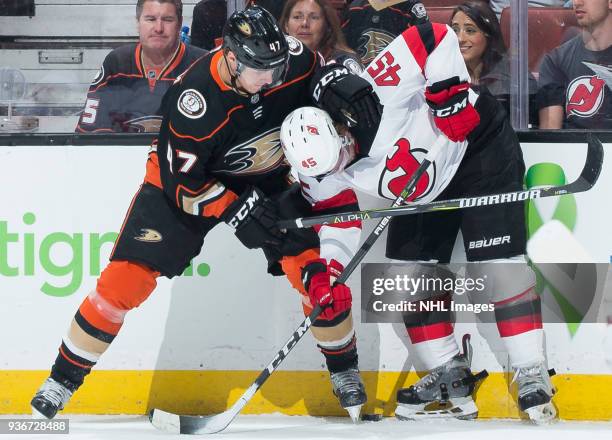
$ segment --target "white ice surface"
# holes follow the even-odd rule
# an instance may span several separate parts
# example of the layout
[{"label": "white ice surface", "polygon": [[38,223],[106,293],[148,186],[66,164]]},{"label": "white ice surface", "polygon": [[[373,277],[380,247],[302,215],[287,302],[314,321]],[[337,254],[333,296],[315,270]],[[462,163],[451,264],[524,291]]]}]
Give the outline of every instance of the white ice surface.
[{"label": "white ice surface", "polygon": [[[327,418],[296,416],[270,415],[250,416],[240,416],[222,433],[211,435],[192,436],[167,434],[157,430],[149,423],[147,418],[139,416],[62,416],[70,419],[70,435],[0,435],[2,440],[44,438],[51,440],[64,438],[72,440],[123,440],[213,438],[227,440],[272,439],[324,440],[329,439],[373,440],[386,439],[435,440],[606,440],[612,439],[612,422],[558,422],[548,426],[534,426],[526,422],[511,420],[448,421],[424,422],[401,422],[391,418],[386,418],[380,422],[370,422],[353,425],[348,418]],[[21,419],[25,416],[13,416]],[[4,419],[10,416],[0,416]]]}]

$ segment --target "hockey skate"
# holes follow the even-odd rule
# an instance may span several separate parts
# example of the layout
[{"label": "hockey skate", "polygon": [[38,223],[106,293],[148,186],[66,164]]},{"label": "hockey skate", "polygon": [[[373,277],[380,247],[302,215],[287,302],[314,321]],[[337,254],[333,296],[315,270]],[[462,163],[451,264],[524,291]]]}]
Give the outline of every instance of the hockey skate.
[{"label": "hockey skate", "polygon": [[398,405],[395,411],[396,417],[401,420],[415,420],[437,418],[447,418],[470,419],[477,417],[478,409],[473,399],[472,395],[478,382],[488,376],[486,369],[475,375],[470,371],[471,359],[471,347],[469,343],[469,337],[464,337],[464,354],[458,354],[444,364],[431,370],[428,374],[416,383],[408,388],[400,389],[397,394]]},{"label": "hockey skate", "polygon": [[347,410],[352,421],[355,423],[359,420],[361,408],[367,401],[367,396],[365,392],[365,388],[361,380],[359,370],[353,367],[341,372],[330,373],[330,377],[334,393],[337,397],[342,407]]},{"label": "hockey skate", "polygon": [[512,382],[516,382],[518,387],[518,405],[521,411],[525,412],[534,423],[539,424],[545,424],[551,422],[556,416],[557,412],[551,400],[555,391],[550,379],[551,376],[555,374],[554,370],[547,370],[543,363],[537,363],[524,367],[515,369],[515,373]]},{"label": "hockey skate", "polygon": [[53,419],[59,410],[63,409],[65,404],[69,401],[73,393],[67,387],[51,378],[47,378],[31,401],[32,413],[32,417],[38,419],[42,418]]}]

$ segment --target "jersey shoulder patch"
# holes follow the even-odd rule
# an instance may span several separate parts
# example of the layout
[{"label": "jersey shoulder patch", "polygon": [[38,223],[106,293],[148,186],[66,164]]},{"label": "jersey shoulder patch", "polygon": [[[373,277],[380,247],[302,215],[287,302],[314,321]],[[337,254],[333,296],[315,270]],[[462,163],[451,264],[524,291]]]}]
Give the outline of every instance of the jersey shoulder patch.
[{"label": "jersey shoulder patch", "polygon": [[211,74],[209,56],[207,55],[199,60],[187,71],[181,77],[180,81],[174,83],[164,98],[164,114],[170,115],[170,124],[173,131],[178,135],[202,140],[210,138],[212,133],[226,120],[228,116],[225,104],[229,98],[220,91]]},{"label": "jersey shoulder patch", "polygon": [[290,55],[297,56],[301,55],[304,49],[303,44],[301,41],[294,37],[289,35],[286,35],[286,39],[288,44],[289,50]]},{"label": "jersey shoulder patch", "polygon": [[177,107],[180,113],[190,119],[199,119],[206,113],[207,105],[205,98],[198,90],[190,88],[183,91],[178,98]]}]

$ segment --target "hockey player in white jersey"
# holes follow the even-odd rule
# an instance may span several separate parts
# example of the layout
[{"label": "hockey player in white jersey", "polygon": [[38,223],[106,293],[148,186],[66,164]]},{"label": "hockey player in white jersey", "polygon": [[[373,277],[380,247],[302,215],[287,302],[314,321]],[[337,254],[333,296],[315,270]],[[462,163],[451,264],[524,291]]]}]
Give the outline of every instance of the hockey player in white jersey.
[{"label": "hockey player in white jersey", "polygon": [[[377,132],[335,126],[326,113],[313,107],[301,108],[288,115],[281,128],[281,141],[287,158],[300,181],[304,195],[316,211],[351,211],[357,203],[354,189],[393,201],[398,196],[423,158],[434,144],[442,142],[441,150],[410,196],[409,201],[415,203],[520,190],[525,169],[520,146],[503,109],[490,94],[477,95],[469,86],[469,77],[454,33],[447,25],[427,23],[407,29],[373,60],[362,75],[371,83],[385,108]],[[397,260],[448,263],[457,234],[461,228],[468,261],[524,261],[526,234],[522,202],[466,210],[395,217],[391,220],[387,244],[387,257]],[[498,330],[508,352],[518,388],[518,407],[537,423],[551,420],[557,414],[552,402],[553,389],[545,363],[539,296],[535,292],[535,274],[524,264],[516,264],[505,279],[492,280],[495,287],[489,298],[494,305]],[[397,417],[409,419],[424,417],[476,417],[478,411],[472,397],[476,381],[470,370],[471,353],[461,353],[453,333],[450,312],[423,313],[405,323],[411,343],[430,373],[412,386],[398,392]],[[317,226],[321,247],[321,258],[347,264],[359,245],[361,223],[355,222]],[[442,403],[443,410],[427,410],[433,402]]]}]

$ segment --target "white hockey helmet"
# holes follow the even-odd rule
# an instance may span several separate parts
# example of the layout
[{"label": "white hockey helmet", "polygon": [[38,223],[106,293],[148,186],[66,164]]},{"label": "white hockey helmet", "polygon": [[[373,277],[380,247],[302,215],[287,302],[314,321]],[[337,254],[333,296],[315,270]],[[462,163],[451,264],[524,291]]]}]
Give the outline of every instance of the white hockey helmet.
[{"label": "white hockey helmet", "polygon": [[339,135],[330,116],[325,111],[315,107],[302,107],[295,110],[286,117],[282,124],[280,138],[284,153],[291,166],[299,173],[306,176],[314,177],[328,175],[340,170],[348,163],[349,153],[345,147],[348,142],[346,137]]}]

